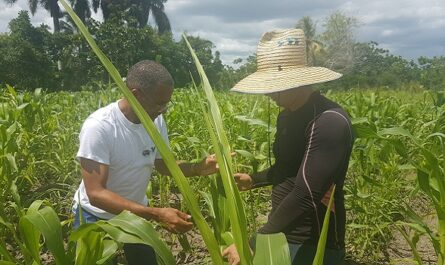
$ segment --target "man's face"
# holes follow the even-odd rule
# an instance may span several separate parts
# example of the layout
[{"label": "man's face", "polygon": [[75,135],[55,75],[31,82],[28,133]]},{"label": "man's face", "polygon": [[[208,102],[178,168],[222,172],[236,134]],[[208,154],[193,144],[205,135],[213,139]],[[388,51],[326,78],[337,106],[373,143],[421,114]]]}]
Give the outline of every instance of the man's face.
[{"label": "man's face", "polygon": [[138,100],[141,104],[144,109],[150,117],[153,120],[161,114],[166,112],[168,108],[168,104],[170,103],[173,90],[173,86],[165,85],[161,84],[157,86],[157,87],[150,91],[138,90]]},{"label": "man's face", "polygon": [[277,105],[284,108],[288,108],[289,106],[295,99],[294,91],[290,90],[285,90],[287,91],[278,92],[267,94]]},{"label": "man's face", "polygon": [[314,90],[312,90],[308,87],[302,86],[304,87],[290,89],[279,92],[271,93],[266,95],[272,99],[277,105],[286,109],[295,109],[300,107],[305,104],[308,98],[312,92]]}]

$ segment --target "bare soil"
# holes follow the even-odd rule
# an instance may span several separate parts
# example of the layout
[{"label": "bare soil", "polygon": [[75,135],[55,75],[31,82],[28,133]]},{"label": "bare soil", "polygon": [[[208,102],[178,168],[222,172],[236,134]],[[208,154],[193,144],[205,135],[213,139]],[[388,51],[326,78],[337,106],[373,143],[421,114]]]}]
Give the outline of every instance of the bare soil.
[{"label": "bare soil", "polygon": [[[399,231],[395,228],[393,235],[393,239],[389,246],[386,255],[388,262],[384,264],[407,265],[417,264],[414,258],[411,248],[405,239]],[[435,212],[431,207],[431,203],[426,196],[418,196],[410,203],[410,207],[419,215],[432,231],[437,231],[437,220]],[[427,235],[422,235],[416,245],[417,249],[424,265],[430,265],[437,264],[437,256],[431,241]],[[410,233],[412,238],[414,233]]]}]

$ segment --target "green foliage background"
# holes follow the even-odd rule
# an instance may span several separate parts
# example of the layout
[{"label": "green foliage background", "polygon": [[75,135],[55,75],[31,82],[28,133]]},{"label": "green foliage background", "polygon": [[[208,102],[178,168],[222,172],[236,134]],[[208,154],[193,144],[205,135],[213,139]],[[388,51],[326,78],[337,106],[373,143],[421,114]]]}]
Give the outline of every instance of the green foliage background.
[{"label": "green foliage background", "polygon": [[[431,151],[435,152],[439,161],[443,161],[443,146],[433,138],[425,138],[433,132],[443,130],[445,106],[435,106],[436,95],[427,91],[415,92],[355,90],[346,92],[327,91],[327,96],[337,101],[345,107],[351,115],[358,138],[355,145],[345,189],[348,214],[347,253],[356,261],[375,263],[384,260],[395,229],[395,222],[410,220],[406,214],[407,206],[425,199],[425,195],[419,190],[411,160],[419,159],[417,150],[408,138],[395,138],[396,143],[374,136],[387,128],[402,127],[431,147]],[[17,224],[18,218],[14,210],[17,205],[16,194],[21,196],[20,206],[25,208],[38,199],[47,199],[65,223],[63,231],[65,239],[70,231],[72,196],[80,181],[79,167],[74,157],[78,147],[78,134],[83,121],[92,111],[122,97],[115,87],[99,83],[82,91],[49,93],[38,90],[20,93],[2,86],[0,96],[0,131],[2,147],[0,183],[1,219],[10,224]],[[237,155],[234,160],[236,171],[253,172],[268,166],[268,137],[273,138],[274,119],[279,110],[273,104],[270,109],[266,97],[248,96],[220,91],[216,95],[230,142]],[[197,160],[207,153],[212,152],[203,119],[196,103],[198,99],[187,89],[176,89],[174,93],[174,107],[166,114],[172,148],[178,159]],[[257,217],[266,215],[269,209],[269,191],[267,187],[259,190],[243,193],[249,226],[249,233],[253,233],[265,220]],[[152,205],[178,207],[186,210],[180,201],[170,200],[179,193],[173,180],[165,177],[156,176],[148,189]],[[209,213],[202,191],[207,192],[210,185],[207,178],[191,179],[192,186],[199,196],[203,214]],[[0,236],[10,249],[17,249],[17,243],[4,222],[0,222]],[[428,215],[431,209],[426,207],[419,215]],[[169,238],[166,242],[175,242],[176,238]],[[271,123],[268,127],[269,114]]]}]

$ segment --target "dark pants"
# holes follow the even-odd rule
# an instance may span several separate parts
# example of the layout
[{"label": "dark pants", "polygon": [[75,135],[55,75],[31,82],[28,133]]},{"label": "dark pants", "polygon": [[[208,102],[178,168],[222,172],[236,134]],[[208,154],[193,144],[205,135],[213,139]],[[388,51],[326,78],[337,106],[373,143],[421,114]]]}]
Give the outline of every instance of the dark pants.
[{"label": "dark pants", "polygon": [[[291,255],[292,265],[312,265],[316,252],[317,247],[315,246],[303,244],[293,244],[289,243],[290,257]],[[345,253],[344,249],[340,250],[331,249],[325,248],[325,252],[323,265],[344,265]]]},{"label": "dark pants", "polygon": [[[153,248],[147,245],[143,244],[132,244],[128,243],[123,245],[125,246],[123,247],[126,259],[129,265],[157,265],[156,256],[155,252]],[[85,223],[93,223],[101,219],[94,215],[82,209],[83,221]],[[74,219],[73,228],[76,229],[80,226],[80,218],[79,213],[80,212],[77,208],[74,213],[75,215]],[[118,264],[115,258],[111,264]]]},{"label": "dark pants", "polygon": [[[307,244],[298,244],[288,243],[289,248],[289,252],[292,264],[293,265],[312,265],[316,253],[317,247]],[[338,249],[330,249],[326,248],[323,263],[323,265],[344,265],[345,253],[345,249],[336,250]],[[256,243],[256,235],[251,238],[250,243],[251,248],[255,251]]]}]

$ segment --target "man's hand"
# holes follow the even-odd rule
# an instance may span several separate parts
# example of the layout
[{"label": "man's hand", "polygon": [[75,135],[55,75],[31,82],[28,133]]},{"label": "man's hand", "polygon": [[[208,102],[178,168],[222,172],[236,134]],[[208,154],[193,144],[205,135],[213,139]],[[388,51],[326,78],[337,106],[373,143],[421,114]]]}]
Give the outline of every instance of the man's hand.
[{"label": "man's hand", "polygon": [[222,256],[227,258],[228,262],[229,265],[239,265],[240,263],[240,258],[238,253],[234,244],[233,244],[228,247],[222,252]]},{"label": "man's hand", "polygon": [[253,181],[251,176],[247,174],[243,173],[236,173],[234,176],[235,181],[237,184],[239,190],[244,191],[251,189],[253,186]]},{"label": "man's hand", "polygon": [[192,164],[192,170],[195,175],[202,176],[211,175],[217,173],[219,168],[217,162],[215,154],[213,154],[208,156],[199,162],[194,164]]},{"label": "man's hand", "polygon": [[188,221],[191,217],[191,216],[176,209],[172,208],[158,208],[158,216],[157,221],[161,223],[164,227],[164,228],[173,233],[183,233],[188,231],[192,229],[193,223]]}]

